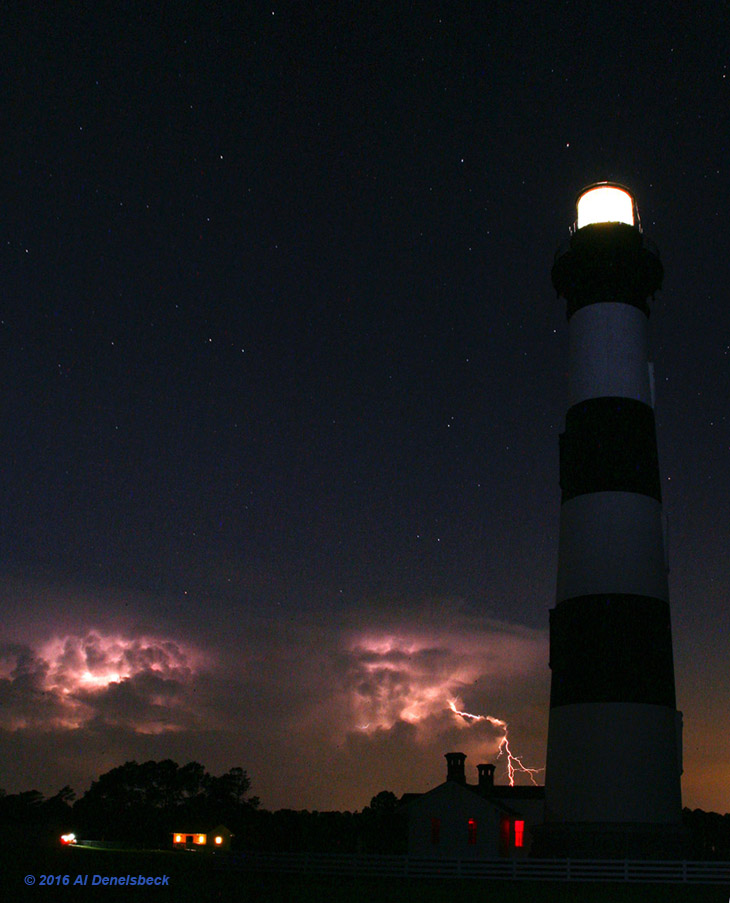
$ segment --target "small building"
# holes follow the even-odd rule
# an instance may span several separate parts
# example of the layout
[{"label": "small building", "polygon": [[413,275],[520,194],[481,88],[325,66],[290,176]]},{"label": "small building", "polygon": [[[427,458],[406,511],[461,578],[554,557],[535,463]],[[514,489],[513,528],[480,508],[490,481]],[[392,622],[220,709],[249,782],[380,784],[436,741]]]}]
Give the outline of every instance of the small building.
[{"label": "small building", "polygon": [[532,828],[543,821],[544,799],[544,786],[503,786],[494,784],[495,765],[478,764],[478,783],[472,786],[465,781],[465,753],[446,753],[447,773],[445,782],[422,794],[405,794],[401,800],[401,807],[408,819],[408,855],[429,858],[521,858],[527,856],[532,842]]},{"label": "small building", "polygon": [[172,833],[173,849],[202,850],[212,851],[219,850],[230,850],[232,834],[228,828],[221,824],[213,827],[202,825],[197,825],[195,830],[178,831]]}]

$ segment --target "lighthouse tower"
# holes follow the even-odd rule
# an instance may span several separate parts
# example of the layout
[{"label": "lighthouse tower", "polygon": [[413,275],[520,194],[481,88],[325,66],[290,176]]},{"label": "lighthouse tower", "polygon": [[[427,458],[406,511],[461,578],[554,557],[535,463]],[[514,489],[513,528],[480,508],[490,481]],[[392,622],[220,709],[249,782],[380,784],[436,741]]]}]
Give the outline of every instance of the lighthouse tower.
[{"label": "lighthouse tower", "polygon": [[655,427],[653,371],[647,353],[649,302],[661,285],[663,270],[656,249],[642,234],[635,200],[625,187],[603,182],[584,189],[577,199],[577,219],[569,243],[557,254],[551,277],[558,294],[566,300],[569,329],[569,402],[560,447],[561,509],[556,607],[550,612],[550,664],[552,675],[545,786],[546,802],[541,847],[545,855],[672,858],[681,852],[681,713],[676,710],[665,540]]}]

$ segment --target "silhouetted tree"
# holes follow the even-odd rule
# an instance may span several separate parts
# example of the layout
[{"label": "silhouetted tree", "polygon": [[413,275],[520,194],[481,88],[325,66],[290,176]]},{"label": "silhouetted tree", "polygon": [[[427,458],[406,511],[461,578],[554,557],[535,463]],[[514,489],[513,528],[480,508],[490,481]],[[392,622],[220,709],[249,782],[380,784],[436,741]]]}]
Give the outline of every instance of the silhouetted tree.
[{"label": "silhouetted tree", "polygon": [[370,805],[370,809],[375,812],[384,814],[395,812],[398,804],[398,800],[395,794],[390,791],[381,791],[371,799]]},{"label": "silhouetted tree", "polygon": [[176,777],[176,782],[178,794],[178,803],[183,803],[200,796],[205,793],[210,777],[200,763],[196,762],[190,762],[178,769]]},{"label": "silhouetted tree", "polygon": [[100,776],[74,806],[74,814],[79,817],[85,834],[102,839],[112,839],[149,844],[167,845],[170,831],[179,829],[181,821],[185,823],[214,821],[224,823],[236,834],[247,812],[258,806],[258,799],[245,797],[251,783],[247,773],[238,766],[220,777],[213,777],[196,761],[181,767],[169,759],[158,762],[150,761],[140,764],[132,760]]},{"label": "silhouetted tree", "polygon": [[0,794],[0,829],[10,832],[15,842],[30,842],[36,845],[57,843],[61,833],[70,829],[72,819],[70,802],[74,796],[73,790],[67,785],[53,797],[46,800],[38,790],[25,791],[17,794]]},{"label": "silhouetted tree", "polygon": [[688,834],[689,849],[688,856],[694,859],[723,860],[730,860],[730,814],[720,815],[715,812],[706,812],[699,809],[691,810],[686,807],[683,811],[683,822]]},{"label": "silhouetted tree", "polygon": [[359,843],[360,848],[367,852],[382,853],[401,853],[406,851],[407,843],[407,834],[406,821],[403,815],[398,812],[398,800],[394,793],[387,791],[382,791],[371,799],[370,805],[362,811],[360,820]]}]

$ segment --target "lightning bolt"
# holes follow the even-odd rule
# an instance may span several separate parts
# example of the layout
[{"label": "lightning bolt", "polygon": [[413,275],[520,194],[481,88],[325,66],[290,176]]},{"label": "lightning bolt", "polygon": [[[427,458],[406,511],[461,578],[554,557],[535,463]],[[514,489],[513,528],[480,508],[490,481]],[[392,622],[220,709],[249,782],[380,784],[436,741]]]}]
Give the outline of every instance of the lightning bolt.
[{"label": "lightning bolt", "polygon": [[456,699],[449,699],[448,703],[450,710],[455,714],[460,716],[466,720],[488,722],[503,732],[503,736],[499,744],[498,759],[505,753],[507,764],[507,773],[510,786],[514,786],[515,773],[518,771],[527,774],[533,785],[538,786],[534,776],[545,769],[541,768],[531,768],[524,765],[520,757],[514,755],[510,749],[508,737],[508,726],[505,721],[490,715],[477,715],[459,710],[456,705]]}]

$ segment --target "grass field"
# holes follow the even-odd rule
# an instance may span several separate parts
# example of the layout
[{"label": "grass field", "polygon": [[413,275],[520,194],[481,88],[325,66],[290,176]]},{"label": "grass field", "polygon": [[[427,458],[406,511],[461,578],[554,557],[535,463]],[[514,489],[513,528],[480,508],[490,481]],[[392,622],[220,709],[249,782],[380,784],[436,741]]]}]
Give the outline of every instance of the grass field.
[{"label": "grass field", "polygon": [[[97,850],[79,848],[18,850],[8,843],[0,853],[0,900],[103,900],[108,902],[145,900],[205,903],[212,901],[284,903],[418,903],[556,903],[609,903],[729,903],[730,888],[669,885],[579,884],[466,880],[358,879],[306,876],[252,875],[220,868],[225,859],[198,853]],[[145,887],[92,885],[94,875],[102,877],[119,876],[167,876],[168,885]],[[42,885],[40,878],[44,876],[69,876],[69,885]],[[73,885],[78,875],[88,876],[86,885]],[[35,884],[30,887],[24,882],[27,875],[34,876]]]}]

